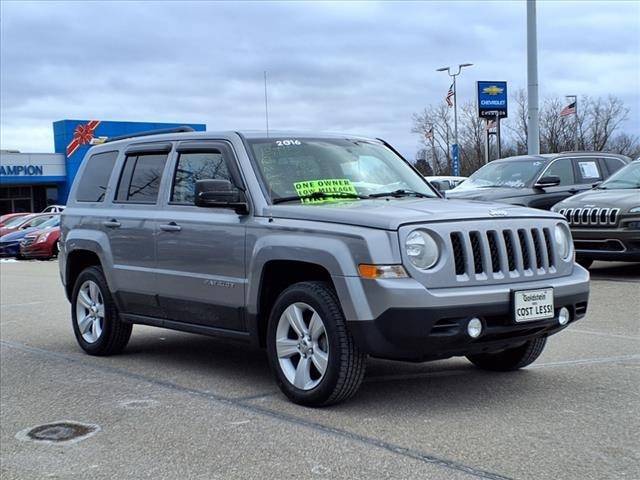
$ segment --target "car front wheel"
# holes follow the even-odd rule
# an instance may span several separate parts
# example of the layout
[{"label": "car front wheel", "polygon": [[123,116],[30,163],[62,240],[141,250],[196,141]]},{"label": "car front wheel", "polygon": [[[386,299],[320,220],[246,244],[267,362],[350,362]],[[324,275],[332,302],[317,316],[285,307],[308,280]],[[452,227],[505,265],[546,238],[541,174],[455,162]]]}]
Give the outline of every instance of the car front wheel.
[{"label": "car front wheel", "polygon": [[270,316],[267,335],[267,346],[270,363],[275,375],[277,384],[286,396],[295,403],[314,407],[330,405],[346,400],[356,393],[364,376],[366,360],[366,355],[359,350],[347,329],[345,319],[334,291],[329,285],[323,282],[301,282],[288,287],[277,299]]}]

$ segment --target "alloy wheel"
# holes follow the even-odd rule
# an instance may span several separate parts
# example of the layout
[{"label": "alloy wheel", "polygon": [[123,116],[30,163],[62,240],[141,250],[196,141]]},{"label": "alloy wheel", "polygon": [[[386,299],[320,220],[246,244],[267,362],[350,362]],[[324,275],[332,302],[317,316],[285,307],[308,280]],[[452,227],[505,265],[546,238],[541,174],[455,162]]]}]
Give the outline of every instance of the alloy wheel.
[{"label": "alloy wheel", "polygon": [[299,390],[311,390],[321,382],[326,372],[329,355],[329,347],[326,329],[323,321],[320,316],[312,307],[305,303],[297,302],[288,306],[279,318],[276,334],[276,349],[279,365],[287,380]]},{"label": "alloy wheel", "polygon": [[78,292],[76,303],[76,319],[78,327],[83,339],[88,343],[95,343],[101,337],[104,326],[105,309],[103,297],[99,287],[93,280],[87,280],[81,286]]}]

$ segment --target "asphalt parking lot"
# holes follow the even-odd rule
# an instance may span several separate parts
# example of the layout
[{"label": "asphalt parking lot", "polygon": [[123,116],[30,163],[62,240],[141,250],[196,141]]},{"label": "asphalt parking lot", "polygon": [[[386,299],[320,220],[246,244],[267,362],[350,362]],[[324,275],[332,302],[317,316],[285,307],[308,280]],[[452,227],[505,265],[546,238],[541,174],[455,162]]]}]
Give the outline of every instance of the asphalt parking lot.
[{"label": "asphalt parking lot", "polygon": [[[370,359],[366,380],[358,395],[346,404],[324,409],[308,409],[288,403],[273,384],[264,352],[225,344],[206,337],[136,326],[129,346],[122,355],[108,358],[89,357],[80,351],[71,332],[69,307],[58,278],[57,262],[1,262],[0,359],[1,478],[6,479],[76,478],[81,479],[149,478],[158,479],[300,478],[567,479],[639,479],[640,471],[640,265],[596,263],[592,269],[591,301],[587,318],[552,338],[539,361],[523,371],[505,374],[480,372],[463,358],[415,365]],[[59,420],[70,420],[99,425],[97,434],[68,446],[20,441],[15,434],[29,427]]]}]

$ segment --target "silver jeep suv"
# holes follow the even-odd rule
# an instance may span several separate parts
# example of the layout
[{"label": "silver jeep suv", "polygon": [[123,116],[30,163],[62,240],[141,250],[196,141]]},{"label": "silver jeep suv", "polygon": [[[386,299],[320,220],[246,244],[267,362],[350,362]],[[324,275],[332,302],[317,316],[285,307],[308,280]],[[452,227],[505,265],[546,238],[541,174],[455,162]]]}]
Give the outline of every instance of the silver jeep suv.
[{"label": "silver jeep suv", "polygon": [[560,214],[516,206],[444,199],[385,141],[358,137],[283,133],[196,132],[184,131],[116,139],[91,148],[78,172],[62,222],[60,271],[72,308],[73,327],[78,344],[90,355],[109,355],[123,350],[136,323],[219,337],[265,347],[278,385],[293,402],[313,406],[333,404],[353,396],[364,377],[366,356],[419,362],[464,355],[479,368],[504,371],[525,367],[541,354],[547,338],[586,314],[589,285],[588,272],[575,264],[570,230]]}]

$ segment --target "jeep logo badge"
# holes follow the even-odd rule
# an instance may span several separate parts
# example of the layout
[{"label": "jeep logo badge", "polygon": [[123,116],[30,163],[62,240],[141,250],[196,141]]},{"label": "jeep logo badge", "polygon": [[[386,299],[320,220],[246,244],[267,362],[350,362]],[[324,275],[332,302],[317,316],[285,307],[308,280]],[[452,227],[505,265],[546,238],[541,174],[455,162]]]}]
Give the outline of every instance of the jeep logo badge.
[{"label": "jeep logo badge", "polygon": [[490,209],[489,211],[489,215],[492,216],[498,216],[502,217],[507,215],[507,211],[506,210]]}]

